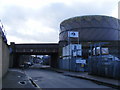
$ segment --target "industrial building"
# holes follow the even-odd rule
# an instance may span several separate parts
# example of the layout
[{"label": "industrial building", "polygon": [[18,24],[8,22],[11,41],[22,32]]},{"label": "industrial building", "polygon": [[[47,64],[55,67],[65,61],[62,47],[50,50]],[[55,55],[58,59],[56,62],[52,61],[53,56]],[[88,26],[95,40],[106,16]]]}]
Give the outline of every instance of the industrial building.
[{"label": "industrial building", "polygon": [[[119,66],[120,60],[120,51],[119,47],[120,43],[120,20],[117,19],[113,17],[108,16],[96,15],[89,15],[87,16],[81,16],[70,18],[66,20],[65,20],[60,24],[59,45],[59,54],[60,58],[59,63],[59,68],[74,71],[89,71],[89,74],[93,74],[105,76],[116,77],[115,73],[119,73],[117,71],[120,65]],[[74,37],[70,37],[70,34],[74,35],[72,36]],[[109,74],[111,73],[112,75],[110,76]],[[80,48],[76,48],[78,47],[80,47]],[[76,53],[76,55],[73,54]],[[112,69],[113,67],[114,69],[114,70]]]}]

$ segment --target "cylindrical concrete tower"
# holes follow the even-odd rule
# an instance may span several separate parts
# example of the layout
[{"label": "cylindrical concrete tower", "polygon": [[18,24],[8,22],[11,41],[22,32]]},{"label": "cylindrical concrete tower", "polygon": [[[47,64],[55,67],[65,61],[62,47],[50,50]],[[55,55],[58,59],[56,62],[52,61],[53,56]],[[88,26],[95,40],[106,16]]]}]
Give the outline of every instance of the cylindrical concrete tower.
[{"label": "cylindrical concrete tower", "polygon": [[78,31],[79,33],[79,39],[81,42],[84,41],[113,41],[118,40],[119,24],[118,19],[111,17],[107,16],[93,15],[89,15],[91,16],[86,16],[74,17],[63,21],[60,25],[60,31],[59,38],[60,42],[63,41],[67,41],[67,32],[70,31]]},{"label": "cylindrical concrete tower", "polygon": [[[82,43],[83,54],[82,55],[87,58],[88,54],[89,44],[92,42],[115,42],[119,40],[120,38],[120,23],[119,25],[120,21],[119,20],[113,17],[108,16],[94,15],[90,15],[88,16],[81,16],[75,17],[65,20],[60,24],[60,28],[59,41],[61,47],[63,47],[68,44],[68,31],[75,31],[79,32],[79,42]],[[77,43],[78,41],[77,39],[73,38],[71,38],[70,41],[72,43]]]}]

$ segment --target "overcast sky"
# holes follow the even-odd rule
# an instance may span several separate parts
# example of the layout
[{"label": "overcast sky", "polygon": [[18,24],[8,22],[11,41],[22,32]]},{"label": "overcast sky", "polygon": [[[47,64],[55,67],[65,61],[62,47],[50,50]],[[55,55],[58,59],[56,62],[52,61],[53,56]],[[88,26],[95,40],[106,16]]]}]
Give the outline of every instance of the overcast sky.
[{"label": "overcast sky", "polygon": [[103,15],[112,16],[117,18],[118,16],[118,1],[120,0],[0,0],[0,18],[3,24],[7,34],[8,44],[10,43],[8,42],[23,43],[57,43],[59,40],[59,31],[60,23],[64,20],[73,17],[77,16],[90,15]]}]

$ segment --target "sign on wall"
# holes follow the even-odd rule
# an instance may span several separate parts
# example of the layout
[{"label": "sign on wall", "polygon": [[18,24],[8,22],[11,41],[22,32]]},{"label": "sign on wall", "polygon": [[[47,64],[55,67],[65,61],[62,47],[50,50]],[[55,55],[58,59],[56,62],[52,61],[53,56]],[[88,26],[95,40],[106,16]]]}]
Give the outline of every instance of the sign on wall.
[{"label": "sign on wall", "polygon": [[80,59],[76,60],[76,63],[86,64],[86,60],[78,60]]},{"label": "sign on wall", "polygon": [[82,52],[81,48],[82,50],[82,45],[80,44],[72,44],[68,45],[64,47],[63,46],[62,53],[63,56],[68,56],[73,54],[73,56],[78,56],[76,55],[82,56]]},{"label": "sign on wall", "polygon": [[75,38],[79,37],[79,33],[75,31],[69,31],[68,33],[68,37],[72,37]]}]

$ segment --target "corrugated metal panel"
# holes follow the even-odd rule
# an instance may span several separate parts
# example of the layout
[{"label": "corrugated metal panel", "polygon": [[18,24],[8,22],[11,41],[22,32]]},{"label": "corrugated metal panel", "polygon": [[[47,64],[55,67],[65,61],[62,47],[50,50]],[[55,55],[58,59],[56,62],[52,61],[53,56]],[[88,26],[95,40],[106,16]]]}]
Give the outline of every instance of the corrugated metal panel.
[{"label": "corrugated metal panel", "polygon": [[116,61],[109,59],[106,60],[102,58],[99,56],[94,56],[90,58],[89,61],[89,68],[88,66],[89,70],[89,74],[91,74],[103,76],[109,77],[113,78],[120,79],[120,61]]}]

